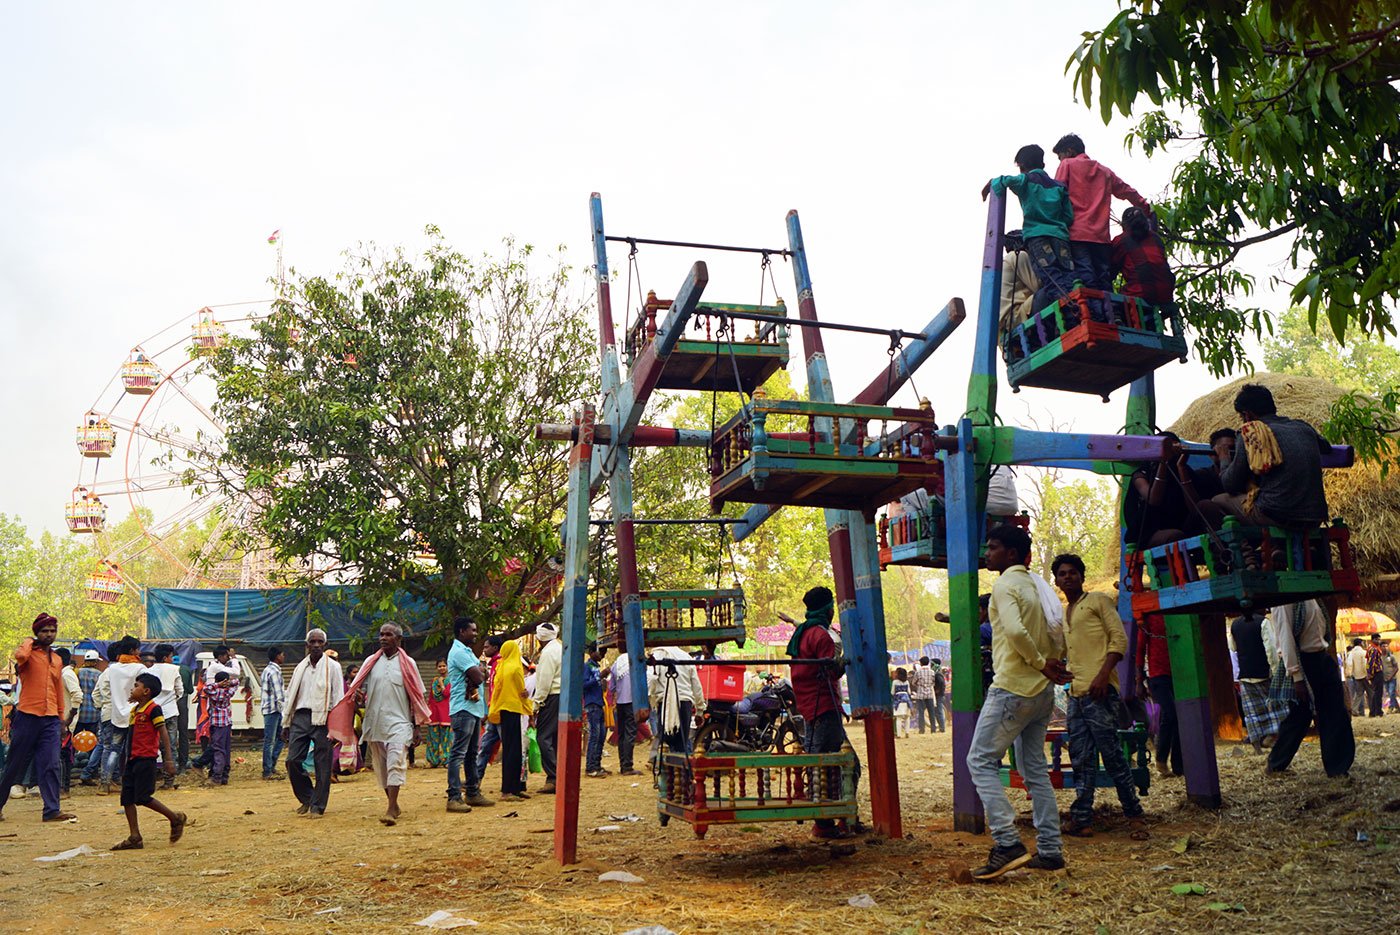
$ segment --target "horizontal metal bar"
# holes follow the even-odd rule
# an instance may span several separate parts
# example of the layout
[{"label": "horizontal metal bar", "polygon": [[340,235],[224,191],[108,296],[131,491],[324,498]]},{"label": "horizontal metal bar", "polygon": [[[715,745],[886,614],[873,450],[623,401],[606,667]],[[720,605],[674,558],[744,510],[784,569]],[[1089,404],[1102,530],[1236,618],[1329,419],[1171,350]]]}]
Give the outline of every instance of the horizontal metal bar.
[{"label": "horizontal metal bar", "polygon": [[641,244],[702,249],[719,251],[753,253],[769,255],[791,256],[790,250],[779,248],[761,248],[691,242],[686,242],[608,235],[605,240],[611,242],[620,242],[632,245]]},{"label": "horizontal metal bar", "polygon": [[[630,520],[635,525],[721,525],[740,524],[745,521],[741,518],[724,518],[697,518],[661,519],[655,518]],[[590,519],[589,524],[603,526],[612,525],[617,521],[610,519]]]},{"label": "horizontal metal bar", "polygon": [[[921,339],[925,337],[923,333],[898,329],[889,329],[825,321],[817,321],[801,319],[784,319],[783,324],[792,327],[809,327],[861,333],[891,337],[897,336],[902,339]],[[772,316],[752,313],[725,311],[714,309],[705,312],[713,317],[749,320],[772,321]]]},{"label": "horizontal metal bar", "polygon": [[782,660],[778,659],[690,659],[682,660],[668,657],[664,658],[647,657],[647,665],[674,666],[693,665],[697,666],[734,664],[778,666],[783,665],[788,666],[801,664],[820,665],[836,665],[837,661],[831,658],[798,658]]}]

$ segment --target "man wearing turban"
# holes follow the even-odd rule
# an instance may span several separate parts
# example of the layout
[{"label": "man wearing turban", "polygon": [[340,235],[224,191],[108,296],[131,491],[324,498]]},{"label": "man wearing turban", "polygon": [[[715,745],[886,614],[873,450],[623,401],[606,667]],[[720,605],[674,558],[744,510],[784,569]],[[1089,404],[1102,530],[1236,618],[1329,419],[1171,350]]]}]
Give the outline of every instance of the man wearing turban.
[{"label": "man wearing turban", "polygon": [[562,669],[562,642],[557,638],[558,630],[555,624],[548,622],[537,625],[535,636],[542,646],[537,662],[533,700],[535,711],[536,738],[540,749],[542,763],[547,781],[540,791],[544,794],[555,794],[558,722]]},{"label": "man wearing turban", "polygon": [[63,661],[52,646],[57,634],[57,618],[41,612],[32,624],[33,636],[25,640],[13,655],[21,685],[19,699],[12,716],[10,749],[3,775],[0,779],[0,821],[12,786],[21,779],[32,761],[35,765],[43,803],[43,821],[65,821],[74,817],[60,809],[60,749],[63,727],[62,720],[68,711],[62,677]]}]

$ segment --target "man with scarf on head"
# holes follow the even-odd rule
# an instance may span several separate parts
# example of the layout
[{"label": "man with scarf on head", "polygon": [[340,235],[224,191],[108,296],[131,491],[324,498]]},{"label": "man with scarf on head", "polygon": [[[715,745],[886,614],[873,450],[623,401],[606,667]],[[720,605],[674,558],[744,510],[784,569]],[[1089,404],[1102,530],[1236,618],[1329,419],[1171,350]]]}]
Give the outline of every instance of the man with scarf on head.
[{"label": "man with scarf on head", "polygon": [[562,681],[562,641],[557,639],[558,631],[554,624],[546,622],[536,627],[536,637],[542,646],[536,665],[533,698],[535,717],[536,737],[547,782],[539,791],[544,794],[555,794],[559,700]]},{"label": "man with scarf on head", "polygon": [[376,778],[387,799],[387,810],[379,822],[392,827],[400,816],[398,796],[406,777],[408,749],[421,742],[421,727],[431,716],[426,700],[426,692],[416,663],[401,647],[403,628],[396,623],[384,623],[379,630],[380,650],[366,659],[340,701],[330,712],[327,723],[329,737],[343,745],[357,743],[353,720],[356,708],[363,707],[360,739],[368,745]]},{"label": "man with scarf on head", "polygon": [[64,718],[67,714],[67,703],[62,674],[63,662],[52,646],[57,634],[57,618],[42,612],[32,623],[33,636],[25,640],[13,654],[16,671],[21,683],[18,702],[12,714],[9,752],[0,786],[0,820],[12,786],[23,778],[32,761],[35,766],[43,803],[42,821],[65,821],[75,816],[60,810],[60,748]]},{"label": "man with scarf on head", "polygon": [[[840,690],[840,679],[844,669],[844,662],[829,629],[834,616],[834,598],[830,589],[818,586],[807,591],[803,598],[806,614],[803,622],[796,626],[785,653],[792,658],[833,660],[827,664],[801,664],[791,666],[791,679],[798,709],[805,721],[804,751],[810,753],[838,753],[847,742],[844,729]],[[817,819],[811,835],[816,839],[848,838],[851,834],[844,820]],[[858,785],[860,767],[857,759],[856,780]]]}]

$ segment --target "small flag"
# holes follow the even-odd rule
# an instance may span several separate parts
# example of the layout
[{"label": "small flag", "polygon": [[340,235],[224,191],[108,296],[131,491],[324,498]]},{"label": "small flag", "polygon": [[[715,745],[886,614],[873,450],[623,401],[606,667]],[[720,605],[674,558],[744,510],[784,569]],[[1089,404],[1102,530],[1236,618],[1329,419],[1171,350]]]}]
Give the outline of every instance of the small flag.
[{"label": "small flag", "polygon": [[268,236],[267,241],[268,244],[276,244],[280,238],[280,229],[276,229],[272,234]]}]

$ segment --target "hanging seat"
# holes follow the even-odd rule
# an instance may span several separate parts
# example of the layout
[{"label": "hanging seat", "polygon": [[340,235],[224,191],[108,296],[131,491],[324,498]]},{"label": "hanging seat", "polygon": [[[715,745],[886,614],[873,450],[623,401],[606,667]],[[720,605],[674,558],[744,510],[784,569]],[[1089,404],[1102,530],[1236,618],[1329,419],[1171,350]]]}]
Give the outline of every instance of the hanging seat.
[{"label": "hanging seat", "polygon": [[1307,532],[1294,532],[1275,527],[1247,526],[1230,517],[1217,534],[1193,537],[1138,551],[1129,545],[1127,583],[1135,616],[1151,613],[1187,614],[1257,610],[1357,590],[1360,585],[1349,540],[1349,530],[1341,519]]},{"label": "hanging seat", "polygon": [[[869,511],[918,489],[942,482],[942,463],[935,458],[936,421],[932,410],[792,400],[770,400],[756,392],[753,401],[715,432],[710,447],[710,502],[715,513],[728,502],[777,504]],[[908,423],[899,439],[885,442],[870,433],[871,422]],[[855,441],[835,445],[830,428],[833,420],[840,423],[839,435]]]},{"label": "hanging seat", "polygon": [[76,444],[82,456],[88,458],[106,458],[112,455],[116,441],[116,432],[106,417],[90,411],[84,416],[84,423],[79,425],[76,430]]},{"label": "hanging seat", "polygon": [[107,605],[115,605],[120,601],[125,589],[125,584],[113,566],[106,563],[100,563],[95,571],[86,576],[84,587],[87,601]]},{"label": "hanging seat", "polygon": [[123,363],[121,370],[121,378],[125,392],[135,395],[151,395],[156,391],[161,380],[161,372],[156,364],[137,351],[132,358]]},{"label": "hanging seat", "polygon": [[[878,522],[879,558],[881,569],[894,565],[935,568],[947,568],[947,525],[943,502],[931,496],[927,509],[909,510],[896,503],[890,504]],[[1017,525],[1030,531],[1030,516],[1023,512],[1015,515],[1003,516],[986,514],[986,530],[1004,524]],[[985,541],[980,548],[985,550]]]},{"label": "hanging seat", "polygon": [[[1174,359],[1187,360],[1187,348],[1179,314],[1174,308],[1150,305],[1138,298],[1078,286],[1064,299],[1051,304],[1014,328],[1003,339],[1003,356],[1007,366],[1007,379],[1015,392],[1025,386],[1101,395],[1105,401],[1114,390],[1148,374]],[[1108,322],[1091,320],[1089,300],[1108,305]]]},{"label": "hanging seat", "polygon": [[[712,303],[700,303],[691,319],[691,329],[680,338],[664,363],[656,388],[666,390],[690,390],[752,393],[780,369],[785,368],[789,360],[786,304],[779,298],[773,306]],[[629,369],[654,337],[657,329],[657,313],[670,308],[671,300],[658,300],[654,292],[649,292],[641,316],[629,331],[624,348]],[[718,334],[721,316],[725,312],[764,315],[767,320],[729,320],[734,334]]]},{"label": "hanging seat", "polygon": [[[742,647],[747,637],[744,594],[741,588],[722,589],[654,590],[639,592],[645,647],[668,646],[715,645],[729,640]],[[618,647],[623,628],[622,595],[615,593],[599,600],[597,611],[597,641],[601,648]]]},{"label": "hanging seat", "polygon": [[192,343],[189,351],[191,357],[210,356],[228,343],[227,327],[215,318],[209,307],[200,310],[200,317],[192,327]]},{"label": "hanging seat", "polygon": [[78,487],[73,490],[70,501],[65,504],[65,523],[70,532],[78,534],[94,534],[102,531],[108,507],[95,495],[89,493],[85,488]]},{"label": "hanging seat", "polygon": [[713,755],[664,752],[657,771],[659,822],[664,826],[674,817],[691,824],[697,837],[703,838],[710,825],[745,824],[768,821],[799,821],[820,819],[856,820],[856,755],[847,743],[839,753],[813,754],[752,753]]},{"label": "hanging seat", "polygon": [[[1130,729],[1116,731],[1124,758],[1128,764],[1139,795],[1147,795],[1151,784],[1147,748],[1148,731],[1145,725],[1137,723]],[[1074,768],[1064,763],[1068,745],[1068,734],[1064,728],[1055,728],[1046,731],[1049,766],[1049,776],[1052,787],[1056,789],[1075,789]],[[1025,789],[1024,780],[1018,771],[1014,747],[1008,750],[1008,765],[999,770],[1003,787]],[[1107,769],[1098,765],[1102,758],[1096,754],[1096,768],[1094,783],[1096,788],[1114,788],[1114,781]]]}]

